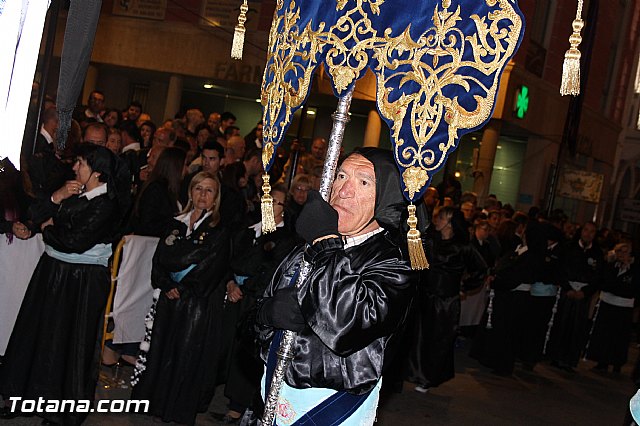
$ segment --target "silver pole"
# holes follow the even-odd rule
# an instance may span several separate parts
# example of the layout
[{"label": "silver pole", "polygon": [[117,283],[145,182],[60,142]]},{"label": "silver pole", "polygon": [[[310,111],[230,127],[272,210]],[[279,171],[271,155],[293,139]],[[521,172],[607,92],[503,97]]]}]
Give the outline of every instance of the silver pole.
[{"label": "silver pole", "polygon": [[[346,124],[349,120],[348,110],[349,110],[353,94],[353,88],[339,99],[336,112],[332,114],[333,125],[329,140],[319,191],[325,201],[329,200],[330,192],[338,162]],[[286,329],[277,353],[278,358],[266,400],[262,421],[262,426],[271,426],[275,422],[276,408],[284,379],[285,372],[294,354],[294,345],[296,333]],[[298,288],[304,283],[311,269],[311,265],[303,260],[296,284]]]}]

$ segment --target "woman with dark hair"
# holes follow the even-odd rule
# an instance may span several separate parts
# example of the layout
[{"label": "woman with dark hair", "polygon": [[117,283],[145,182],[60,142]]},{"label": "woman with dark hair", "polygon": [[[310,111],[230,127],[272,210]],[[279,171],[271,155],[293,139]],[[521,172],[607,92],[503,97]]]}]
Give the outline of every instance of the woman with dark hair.
[{"label": "woman with dark hair", "polygon": [[227,226],[243,226],[247,225],[247,219],[248,203],[242,193],[247,184],[246,169],[242,162],[236,162],[225,166],[221,173],[222,189],[222,196],[221,215],[223,223]]},{"label": "woman with dark hair", "polygon": [[200,172],[192,179],[189,189],[189,201],[186,209],[172,221],[160,240],[153,258],[151,280],[156,293],[157,304],[150,310],[156,313],[147,319],[147,336],[140,349],[147,353],[140,357],[134,374],[132,398],[150,400],[150,413],[167,422],[171,421],[184,424],[194,424],[197,413],[206,411],[215,389],[221,337],[222,313],[225,290],[223,283],[227,273],[230,259],[231,243],[230,233],[220,223],[220,185],[217,178],[208,172]]},{"label": "woman with dark hair", "polygon": [[108,129],[113,129],[117,128],[122,121],[122,114],[120,110],[112,108],[110,108],[105,111],[103,118],[104,123],[110,128]]},{"label": "woman with dark hair", "polygon": [[168,224],[172,221],[174,216],[181,210],[178,202],[180,186],[185,168],[186,153],[181,148],[169,147],[162,151],[149,177],[142,188],[135,203],[130,221],[130,232],[137,235],[160,237],[165,231]]},{"label": "woman with dark hair", "polygon": [[464,216],[458,209],[451,207],[442,207],[435,216],[432,233],[425,243],[425,250],[430,267],[421,275],[417,298],[414,303],[414,319],[407,324],[414,324],[412,347],[409,352],[407,380],[417,384],[416,391],[427,392],[429,388],[438,386],[454,377],[454,347],[460,312],[460,297],[463,291],[481,286],[487,273],[487,266],[481,255],[469,244],[469,234]]},{"label": "woman with dark hair", "polygon": [[149,121],[145,121],[139,126],[140,134],[142,138],[142,148],[149,148],[151,147],[155,131],[156,131],[156,126],[153,122]]},{"label": "woman with dark hair", "polygon": [[[40,216],[49,217],[41,226],[45,250],[33,274],[12,333],[0,372],[0,392],[6,400],[11,397],[52,400],[93,400],[98,374],[100,347],[100,332],[110,286],[108,263],[112,250],[114,228],[120,221],[123,192],[119,192],[115,179],[118,160],[108,149],[91,144],[80,144],[73,169],[77,178],[64,183],[41,208]],[[46,412],[39,415],[49,421],[67,424],[81,424],[87,414]]]}]

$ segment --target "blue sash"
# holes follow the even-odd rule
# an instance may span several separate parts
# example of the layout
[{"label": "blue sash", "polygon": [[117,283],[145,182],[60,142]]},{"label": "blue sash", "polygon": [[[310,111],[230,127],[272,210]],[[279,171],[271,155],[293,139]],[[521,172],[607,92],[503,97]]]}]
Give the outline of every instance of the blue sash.
[{"label": "blue sash", "polygon": [[[363,403],[370,395],[371,391],[361,395],[354,395],[344,391],[336,391],[336,392],[299,418],[292,426],[304,426],[318,425],[329,426],[338,425],[351,416]],[[271,387],[272,379],[277,362],[277,354],[283,335],[283,330],[276,330],[274,334],[267,359],[265,387],[265,398]],[[291,279],[288,286],[295,285],[299,272],[299,267]],[[277,426],[275,419],[273,424]]]}]

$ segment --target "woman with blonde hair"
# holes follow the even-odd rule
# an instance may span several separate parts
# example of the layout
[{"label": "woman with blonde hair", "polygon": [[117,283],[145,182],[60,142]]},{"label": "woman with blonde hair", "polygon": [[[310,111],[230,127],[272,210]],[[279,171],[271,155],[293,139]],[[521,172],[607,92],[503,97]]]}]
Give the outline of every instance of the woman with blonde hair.
[{"label": "woman with blonde hair", "polygon": [[222,315],[225,287],[222,283],[228,270],[231,243],[230,234],[220,223],[219,207],[220,203],[220,184],[217,177],[207,172],[199,172],[192,180],[189,186],[189,201],[186,209],[176,217],[160,240],[153,258],[152,271],[152,284],[159,294],[157,302],[147,319],[147,336],[141,346],[142,354],[137,363],[133,383],[134,387],[132,398],[150,400],[149,413],[163,420],[185,424],[194,424],[197,413],[206,411],[215,389],[221,335]]}]

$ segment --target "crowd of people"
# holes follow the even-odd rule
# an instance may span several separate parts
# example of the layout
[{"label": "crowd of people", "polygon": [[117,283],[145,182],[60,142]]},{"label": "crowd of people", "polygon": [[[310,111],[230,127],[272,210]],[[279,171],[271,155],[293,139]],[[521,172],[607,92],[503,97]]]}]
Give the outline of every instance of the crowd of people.
[{"label": "crowd of people", "polygon": [[[415,384],[416,391],[424,392],[454,378],[454,348],[460,335],[470,341],[470,355],[499,375],[511,375],[517,362],[528,371],[545,359],[557,368],[572,372],[583,355],[596,362],[594,369],[619,371],[627,361],[635,303],[639,299],[640,281],[631,235],[596,227],[595,223],[573,224],[560,210],[548,215],[534,207],[525,214],[489,195],[480,207],[476,193],[462,192],[455,178],[447,176],[439,186],[428,188],[419,207],[423,242],[429,269],[413,272],[409,269],[402,235],[400,178],[389,152],[362,149],[343,158],[329,205],[317,196],[327,143],[320,137],[313,140],[308,153],[295,141],[289,153],[280,147],[270,174],[276,231],[262,234],[260,199],[262,131],[261,121],[243,138],[231,112],[204,114],[196,107],[161,123],[154,123],[137,101],[122,110],[105,107],[105,94],[95,90],[77,111],[64,148],[54,141],[58,126],[55,105],[46,106],[37,138],[21,172],[9,169],[1,175],[4,184],[2,232],[25,240],[40,232],[46,248],[34,272],[0,368],[0,393],[5,400],[11,396],[93,400],[99,364],[128,363],[136,367],[132,397],[151,401],[151,414],[165,421],[193,424],[197,413],[206,411],[217,385],[225,384],[228,412],[211,414],[222,423],[236,423],[246,411],[259,411],[263,367],[276,329],[295,330],[305,355],[294,359],[284,390],[295,400],[298,388],[322,386],[365,396],[363,406],[380,391],[380,376],[385,374],[385,389],[400,390],[405,379]],[[107,344],[102,354],[98,344],[110,281],[107,268],[114,243],[127,234],[159,238],[151,267],[155,301],[147,323],[147,336],[141,344]],[[302,258],[331,263],[331,268],[312,273],[313,284],[299,291],[288,287]],[[80,424],[85,417],[78,413],[45,413],[47,423]],[[357,195],[358,207],[348,206],[351,191]],[[371,209],[354,219],[348,209],[359,210]],[[397,186],[398,194],[379,190]]]}]

